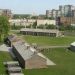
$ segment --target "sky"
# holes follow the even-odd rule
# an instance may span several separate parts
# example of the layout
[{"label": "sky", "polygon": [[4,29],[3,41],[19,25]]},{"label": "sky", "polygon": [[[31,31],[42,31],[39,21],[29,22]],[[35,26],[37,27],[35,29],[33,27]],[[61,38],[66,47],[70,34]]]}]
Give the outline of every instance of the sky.
[{"label": "sky", "polygon": [[46,10],[57,9],[59,8],[59,5],[66,5],[70,4],[71,5],[75,5],[75,0],[0,0],[0,9],[11,9],[14,14],[45,14]]}]

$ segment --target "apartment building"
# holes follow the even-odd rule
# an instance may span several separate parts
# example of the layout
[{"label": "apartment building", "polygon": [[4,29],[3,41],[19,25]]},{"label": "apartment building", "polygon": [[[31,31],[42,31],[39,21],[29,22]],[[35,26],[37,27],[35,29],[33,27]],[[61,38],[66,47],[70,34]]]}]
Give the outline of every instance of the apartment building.
[{"label": "apartment building", "polygon": [[60,19],[60,23],[62,23],[64,25],[73,25],[74,24],[75,26],[75,16],[74,18],[72,17],[61,17]]},{"label": "apartment building", "polygon": [[10,9],[0,9],[0,15],[2,15],[8,17],[10,20],[13,16],[13,15]]},{"label": "apartment building", "polygon": [[72,17],[73,15],[73,10],[75,10],[75,6],[71,5],[63,5],[65,6],[60,5],[59,7],[60,13],[61,11],[61,16],[68,17]]},{"label": "apartment building", "polygon": [[46,10],[46,15],[47,17],[51,17],[55,18],[58,17],[75,17],[75,6],[71,5],[60,5],[58,10],[54,9],[50,10]]},{"label": "apartment building", "polygon": [[56,25],[56,20],[52,20],[44,19],[36,19],[38,20],[34,19],[10,19],[9,21],[10,25],[14,25],[14,24],[19,26],[22,25],[20,26],[25,26],[25,27],[29,25],[33,25],[36,21],[37,22],[37,26],[42,25],[48,24],[55,25]]},{"label": "apartment building", "polygon": [[46,17],[52,17],[52,11],[50,10],[46,10]]},{"label": "apartment building", "polygon": [[49,20],[45,19],[47,20],[37,20],[37,26],[48,24],[51,25],[56,25],[56,20]]}]

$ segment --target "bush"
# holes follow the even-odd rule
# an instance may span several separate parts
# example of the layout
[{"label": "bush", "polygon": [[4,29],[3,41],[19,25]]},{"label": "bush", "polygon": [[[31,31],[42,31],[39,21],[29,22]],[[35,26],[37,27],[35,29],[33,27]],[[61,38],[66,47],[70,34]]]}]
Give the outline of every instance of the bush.
[{"label": "bush", "polygon": [[25,26],[18,26],[14,25],[10,27],[12,28],[10,29],[15,30],[20,30],[21,28],[25,28]]}]

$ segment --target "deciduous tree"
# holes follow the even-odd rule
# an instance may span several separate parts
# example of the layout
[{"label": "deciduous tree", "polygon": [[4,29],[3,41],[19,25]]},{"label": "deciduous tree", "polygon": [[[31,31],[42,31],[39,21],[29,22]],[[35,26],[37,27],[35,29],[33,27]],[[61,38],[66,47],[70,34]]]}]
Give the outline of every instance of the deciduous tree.
[{"label": "deciduous tree", "polygon": [[4,16],[0,16],[0,40],[1,42],[3,38],[7,36],[10,29],[10,27],[9,23],[8,18]]}]

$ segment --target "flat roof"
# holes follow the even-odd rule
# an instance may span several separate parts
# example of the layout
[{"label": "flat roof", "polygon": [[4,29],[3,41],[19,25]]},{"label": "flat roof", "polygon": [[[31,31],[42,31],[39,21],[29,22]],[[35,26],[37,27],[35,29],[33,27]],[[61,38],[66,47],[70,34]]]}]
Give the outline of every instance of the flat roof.
[{"label": "flat roof", "polygon": [[56,33],[60,31],[56,29],[33,29],[27,28],[23,28],[19,31],[24,31],[35,32],[39,32],[52,33]]}]

